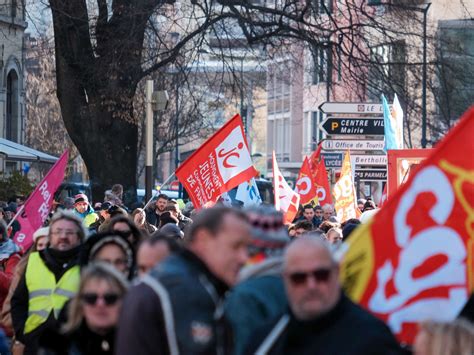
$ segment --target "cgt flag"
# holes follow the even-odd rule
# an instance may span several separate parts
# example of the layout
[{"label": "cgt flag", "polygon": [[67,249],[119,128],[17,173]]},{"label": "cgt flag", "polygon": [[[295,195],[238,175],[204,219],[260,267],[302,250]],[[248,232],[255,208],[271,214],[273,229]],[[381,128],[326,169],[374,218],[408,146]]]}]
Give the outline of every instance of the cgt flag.
[{"label": "cgt flag", "polygon": [[416,323],[427,319],[450,321],[456,317],[465,304],[474,286],[474,158],[474,142],[471,135],[474,130],[474,107],[471,107],[456,126],[450,131],[426,160],[422,162],[419,168],[374,217],[369,223],[356,229],[347,242],[347,251],[343,258],[340,270],[346,292],[352,299],[368,309],[388,324],[401,342],[412,343],[417,331]]},{"label": "cgt flag", "polygon": [[349,151],[347,151],[344,158],[340,178],[336,183],[333,190],[335,201],[335,208],[339,221],[342,222],[352,218],[358,218],[358,211],[354,185],[353,180],[350,157]]},{"label": "cgt flag", "polygon": [[244,132],[241,117],[236,114],[232,119],[225,124],[222,128],[213,135],[176,170],[176,175],[185,188],[189,195],[193,204],[197,208],[214,204],[222,193],[228,191],[242,183],[251,179],[257,174],[257,170],[253,166]]},{"label": "cgt flag", "polygon": [[54,194],[64,179],[64,175],[68,160],[68,153],[67,149],[49,171],[42,181],[36,187],[23,206],[22,210],[19,214],[17,219],[21,226],[21,230],[14,236],[14,241],[25,250],[29,248],[33,242],[32,237],[34,232],[41,227],[48,216],[53,202],[53,198]]},{"label": "cgt flag", "polygon": [[315,183],[317,187],[317,195],[320,206],[323,206],[327,204],[333,204],[329,181],[325,164],[323,156],[320,161],[316,167],[316,172]]},{"label": "cgt flag", "polygon": [[296,187],[294,191],[300,195],[300,203],[303,205],[311,204],[312,206],[318,205],[317,186],[314,180],[314,175],[311,170],[309,160],[306,156],[301,167],[298,178],[295,185]]},{"label": "cgt flag", "polygon": [[284,178],[279,169],[276,159],[274,150],[273,153],[273,176],[274,194],[275,206],[276,210],[284,212],[284,223],[287,224],[291,223],[294,219],[296,215],[298,210],[300,197],[299,194],[292,190]]}]

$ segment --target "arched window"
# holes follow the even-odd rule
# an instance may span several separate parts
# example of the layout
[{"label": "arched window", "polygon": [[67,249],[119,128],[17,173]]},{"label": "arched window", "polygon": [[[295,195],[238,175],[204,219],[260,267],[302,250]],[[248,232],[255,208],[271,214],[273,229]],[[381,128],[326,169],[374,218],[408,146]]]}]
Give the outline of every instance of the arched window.
[{"label": "arched window", "polygon": [[18,125],[19,121],[18,112],[18,102],[19,98],[18,83],[18,78],[17,73],[12,69],[7,76],[7,91],[6,114],[6,139],[16,142],[18,142]]}]

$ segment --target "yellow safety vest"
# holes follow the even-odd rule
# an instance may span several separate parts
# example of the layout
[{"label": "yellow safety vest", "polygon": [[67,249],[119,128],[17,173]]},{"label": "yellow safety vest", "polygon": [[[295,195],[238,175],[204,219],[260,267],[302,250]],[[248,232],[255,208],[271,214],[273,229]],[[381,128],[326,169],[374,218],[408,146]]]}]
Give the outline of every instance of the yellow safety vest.
[{"label": "yellow safety vest", "polygon": [[52,310],[56,319],[59,313],[66,302],[76,294],[79,288],[80,278],[80,271],[79,266],[75,266],[66,271],[57,283],[53,272],[48,269],[38,252],[34,252],[30,254],[25,275],[26,283],[29,293],[28,316],[24,330],[24,334],[30,333],[37,328],[47,320]]}]

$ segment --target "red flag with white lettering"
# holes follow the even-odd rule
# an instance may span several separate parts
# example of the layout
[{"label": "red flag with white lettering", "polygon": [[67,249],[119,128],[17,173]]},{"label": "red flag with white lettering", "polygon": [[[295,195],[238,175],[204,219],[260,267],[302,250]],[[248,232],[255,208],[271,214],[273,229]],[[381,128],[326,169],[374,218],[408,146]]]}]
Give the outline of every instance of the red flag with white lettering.
[{"label": "red flag with white lettering", "polygon": [[319,205],[323,206],[327,204],[333,204],[329,181],[326,168],[325,166],[324,157],[321,157],[321,159],[318,163],[316,167],[316,172],[315,183],[317,186],[317,194]]},{"label": "red flag with white lettering", "polygon": [[284,223],[287,224],[291,223],[294,219],[296,215],[298,210],[300,197],[299,194],[292,190],[281,173],[277,163],[274,150],[273,153],[273,176],[274,194],[275,206],[276,210],[282,211],[284,215]]},{"label": "red flag with white lettering", "polygon": [[48,216],[53,202],[53,198],[54,194],[64,179],[64,175],[68,160],[68,151],[66,150],[49,171],[42,181],[38,184],[25,203],[20,214],[18,215],[17,219],[21,226],[21,230],[14,236],[14,241],[25,250],[29,248],[33,242],[32,237],[34,232],[41,227]]},{"label": "red flag with white lettering", "polygon": [[417,331],[417,323],[426,319],[450,321],[456,317],[465,304],[474,288],[474,158],[474,141],[472,137],[474,130],[474,107],[472,107],[436,147],[432,153],[386,203],[382,209],[367,223],[357,228],[347,241],[348,248],[341,265],[341,274],[346,292],[350,297],[386,322],[401,342],[412,343]]},{"label": "red flag with white lettering", "polygon": [[240,115],[235,115],[232,119],[227,122],[222,128],[215,133],[176,170],[176,175],[187,191],[195,207],[199,208],[205,205],[209,206],[216,202],[221,194],[256,176],[258,172],[253,166]]},{"label": "red flag with white lettering", "polygon": [[318,204],[317,190],[317,186],[314,180],[314,175],[311,170],[309,161],[308,157],[305,157],[296,182],[295,187],[295,192],[300,195],[300,204],[305,205],[310,204],[314,206]]}]

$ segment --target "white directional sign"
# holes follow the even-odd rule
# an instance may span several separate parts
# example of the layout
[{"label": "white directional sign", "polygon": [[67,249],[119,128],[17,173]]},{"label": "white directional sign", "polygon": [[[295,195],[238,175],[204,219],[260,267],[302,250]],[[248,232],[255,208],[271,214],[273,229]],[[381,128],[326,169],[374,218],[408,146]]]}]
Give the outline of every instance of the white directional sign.
[{"label": "white directional sign", "polygon": [[387,165],[387,156],[385,155],[352,155],[351,153],[351,164],[354,168],[355,165]]},{"label": "white directional sign", "polygon": [[360,114],[383,114],[383,109],[382,104],[370,103],[360,103],[338,102],[325,102],[319,106],[319,110],[325,113],[337,113]]},{"label": "white directional sign", "polygon": [[384,146],[384,140],[354,140],[332,139],[323,140],[322,147],[323,150],[334,150],[343,151],[348,149],[351,150],[360,150],[364,151],[377,150],[383,150]]}]

